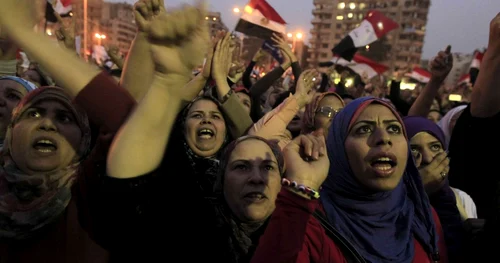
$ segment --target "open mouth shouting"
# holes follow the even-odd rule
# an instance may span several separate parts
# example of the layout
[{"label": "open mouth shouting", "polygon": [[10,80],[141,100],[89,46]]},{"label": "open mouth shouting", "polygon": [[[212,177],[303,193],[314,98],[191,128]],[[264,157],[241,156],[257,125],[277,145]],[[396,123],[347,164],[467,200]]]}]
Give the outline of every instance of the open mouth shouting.
[{"label": "open mouth shouting", "polygon": [[199,139],[205,140],[209,140],[215,137],[215,131],[211,128],[206,127],[202,127],[197,131],[197,135]]},{"label": "open mouth shouting", "polygon": [[34,140],[34,141],[32,145],[33,148],[37,151],[44,154],[49,154],[57,151],[58,147],[56,140],[53,139],[48,137],[39,137]]},{"label": "open mouth shouting", "polygon": [[394,173],[396,165],[397,165],[397,159],[395,155],[391,153],[379,153],[370,159],[370,165],[377,175],[381,177],[386,177],[391,175]]}]

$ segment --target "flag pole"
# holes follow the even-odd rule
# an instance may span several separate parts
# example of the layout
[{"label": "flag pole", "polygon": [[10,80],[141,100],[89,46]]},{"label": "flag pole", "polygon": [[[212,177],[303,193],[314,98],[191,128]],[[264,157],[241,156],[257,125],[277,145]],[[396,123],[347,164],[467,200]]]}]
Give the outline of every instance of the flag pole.
[{"label": "flag pole", "polygon": [[88,14],[87,12],[88,4],[87,0],[83,0],[83,7],[84,11],[83,18],[83,49],[84,49],[83,53],[85,61],[88,61],[87,52],[87,43],[88,37],[87,18]]}]

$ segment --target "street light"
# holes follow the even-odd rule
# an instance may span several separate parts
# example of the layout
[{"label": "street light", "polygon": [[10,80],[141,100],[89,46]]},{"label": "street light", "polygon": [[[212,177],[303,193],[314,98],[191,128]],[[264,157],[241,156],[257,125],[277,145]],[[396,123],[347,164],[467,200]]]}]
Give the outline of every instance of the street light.
[{"label": "street light", "polygon": [[293,34],[292,33],[288,33],[287,36],[288,38],[292,38],[293,36]]},{"label": "street light", "polygon": [[299,33],[296,34],[296,38],[298,39],[302,39],[303,35],[303,34],[299,32]]},{"label": "street light", "polygon": [[102,44],[102,40],[105,39],[106,39],[106,35],[97,33],[96,32],[95,36],[98,40],[98,45],[101,46]]},{"label": "street light", "polygon": [[[241,32],[239,35],[240,44],[239,51],[239,56],[241,57],[243,53],[244,37],[244,36]],[[236,6],[233,10],[233,13],[236,15],[240,13],[242,11],[237,7]]]}]

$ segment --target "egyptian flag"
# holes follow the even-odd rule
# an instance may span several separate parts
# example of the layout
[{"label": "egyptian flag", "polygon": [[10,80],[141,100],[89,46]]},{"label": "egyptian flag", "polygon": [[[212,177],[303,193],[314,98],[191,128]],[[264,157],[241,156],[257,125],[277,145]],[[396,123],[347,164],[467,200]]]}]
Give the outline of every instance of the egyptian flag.
[{"label": "egyptian flag", "polygon": [[476,80],[479,73],[480,66],[484,55],[484,52],[482,52],[476,51],[473,59],[469,69],[470,81],[471,84],[474,85]]},{"label": "egyptian flag", "polygon": [[243,33],[249,36],[257,37],[263,39],[270,39],[274,31],[275,32],[281,34],[285,34],[286,30],[286,23],[283,19],[267,1],[263,0],[250,0],[250,2],[246,5],[242,14],[236,26],[235,31]]},{"label": "egyptian flag", "polygon": [[364,77],[370,79],[374,77],[383,73],[388,70],[388,67],[382,64],[378,63],[360,55],[355,54],[352,61],[348,61],[339,57],[334,57],[331,62],[338,65],[348,68],[357,74]]},{"label": "egyptian flag", "polygon": [[68,17],[72,15],[72,0],[47,0],[45,16],[47,22],[56,23],[57,19],[53,12],[57,12],[61,17]]},{"label": "egyptian flag", "polygon": [[417,81],[421,83],[427,83],[429,82],[431,77],[431,73],[424,69],[418,67],[414,67],[416,68],[413,68],[412,72],[405,74],[405,76],[409,77],[412,79]]},{"label": "egyptian flag", "polygon": [[332,49],[334,56],[339,56],[349,61],[353,59],[356,52],[359,47],[364,47],[376,41],[389,32],[399,27],[398,24],[385,16],[381,12],[374,10],[370,10],[367,14],[364,20],[360,24],[360,26],[353,30]]}]

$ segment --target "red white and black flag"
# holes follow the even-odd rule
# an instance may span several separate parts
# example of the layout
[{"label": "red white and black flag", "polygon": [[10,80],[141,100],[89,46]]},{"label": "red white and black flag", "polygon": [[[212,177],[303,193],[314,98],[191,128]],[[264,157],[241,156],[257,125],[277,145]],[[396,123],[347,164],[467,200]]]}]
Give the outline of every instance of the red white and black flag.
[{"label": "red white and black flag", "polygon": [[356,52],[359,47],[364,47],[378,40],[383,36],[394,29],[398,28],[398,24],[396,22],[385,16],[380,12],[375,10],[370,10],[367,14],[365,18],[356,29],[353,30],[332,49],[334,56],[339,56],[349,61],[353,59]]},{"label": "red white and black flag", "polygon": [[283,19],[269,3],[265,0],[250,0],[250,2],[246,5],[240,18],[236,26],[235,31],[243,33],[249,36],[257,37],[263,39],[270,39],[274,31],[275,32],[281,34],[286,34],[286,23]]},{"label": "red white and black flag", "polygon": [[332,60],[333,63],[346,67],[350,69],[357,74],[364,77],[370,79],[374,77],[383,73],[388,70],[388,67],[382,64],[378,63],[360,55],[355,54],[353,60],[349,61],[335,56]]},{"label": "red white and black flag", "polygon": [[71,16],[72,10],[72,0],[47,0],[45,16],[47,22],[57,23],[57,19],[53,12],[57,12],[61,17],[66,17]]},{"label": "red white and black flag", "polygon": [[473,86],[474,85],[476,80],[479,73],[480,66],[484,55],[484,52],[476,51],[474,54],[474,56],[471,64],[469,70],[470,82]]},{"label": "red white and black flag", "polygon": [[428,71],[419,67],[414,67],[412,71],[412,72],[405,74],[405,76],[406,76],[421,83],[427,83],[429,82],[431,77],[431,73]]}]

